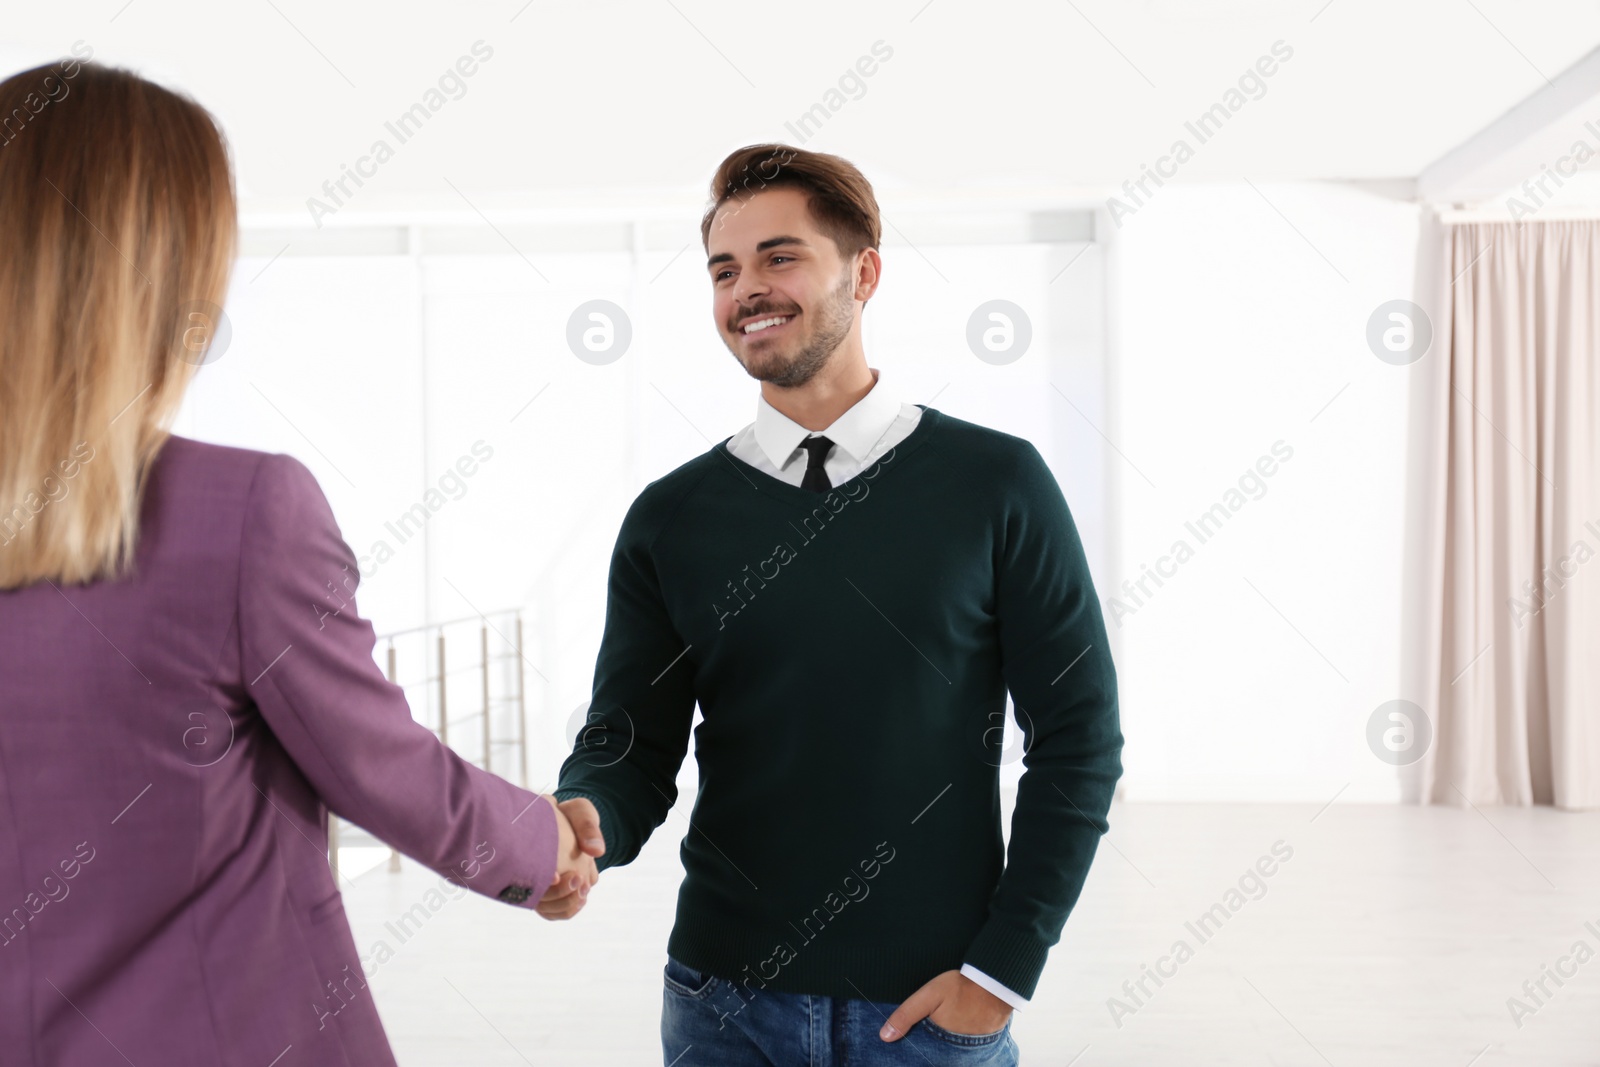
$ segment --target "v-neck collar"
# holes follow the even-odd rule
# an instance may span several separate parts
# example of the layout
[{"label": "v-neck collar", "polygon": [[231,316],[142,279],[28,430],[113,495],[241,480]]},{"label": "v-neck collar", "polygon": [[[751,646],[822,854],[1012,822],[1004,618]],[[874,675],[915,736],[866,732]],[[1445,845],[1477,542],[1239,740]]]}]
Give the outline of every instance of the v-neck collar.
[{"label": "v-neck collar", "polygon": [[[815,507],[825,494],[801,488],[765,471],[759,469],[736,457],[727,447],[732,435],[717,444],[713,451],[721,454],[726,463],[716,464],[731,477],[759,491],[789,503],[810,507]],[[939,425],[942,415],[938,410],[922,404],[916,404],[922,414],[912,432],[889,452],[898,458],[918,448]],[[874,463],[829,491],[836,491],[862,477],[884,460],[882,456]]]}]

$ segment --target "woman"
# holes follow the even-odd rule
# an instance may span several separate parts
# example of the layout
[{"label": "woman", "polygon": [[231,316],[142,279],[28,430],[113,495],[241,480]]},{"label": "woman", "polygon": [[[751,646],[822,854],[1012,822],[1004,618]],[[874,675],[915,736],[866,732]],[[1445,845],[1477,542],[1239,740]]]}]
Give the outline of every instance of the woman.
[{"label": "woman", "polygon": [[166,431],[202,354],[207,317],[224,301],[236,240],[235,198],[226,147],[211,115],[191,101],[126,72],[66,60],[0,82],[0,563],[0,1060],[30,1067],[88,1064],[393,1064],[326,857],[329,808],[462,886],[532,909],[549,893],[543,913],[557,919],[576,910],[594,879],[594,862],[574,843],[599,831],[580,810],[518,788],[463,761],[412,720],[404,697],[373,664],[373,629],[352,610],[326,611],[327,589],[354,579],[357,566],[311,473],[290,457],[201,444]]}]

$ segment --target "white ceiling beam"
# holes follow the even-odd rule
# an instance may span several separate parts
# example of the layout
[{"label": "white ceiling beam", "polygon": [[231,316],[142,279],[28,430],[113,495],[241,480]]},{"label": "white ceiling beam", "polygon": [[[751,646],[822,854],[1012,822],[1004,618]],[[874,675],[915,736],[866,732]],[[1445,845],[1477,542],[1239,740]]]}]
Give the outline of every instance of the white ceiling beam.
[{"label": "white ceiling beam", "polygon": [[1593,151],[1600,155],[1600,134],[1586,130],[1586,122],[1600,129],[1600,50],[1595,49],[1458,146],[1427,166],[1417,178],[1418,194],[1433,203],[1474,203],[1493,197],[1536,175],[1570,150],[1575,141],[1583,137]]}]

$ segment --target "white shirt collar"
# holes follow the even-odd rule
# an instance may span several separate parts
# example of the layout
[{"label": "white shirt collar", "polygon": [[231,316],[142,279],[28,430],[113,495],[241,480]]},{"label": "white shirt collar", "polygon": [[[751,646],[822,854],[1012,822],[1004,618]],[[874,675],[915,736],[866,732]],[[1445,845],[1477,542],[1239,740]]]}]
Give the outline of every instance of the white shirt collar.
[{"label": "white shirt collar", "polygon": [[[902,404],[883,386],[879,369],[870,368],[874,376],[874,386],[857,402],[820,433],[832,440],[837,447],[860,463],[899,416]],[[782,470],[798,449],[801,441],[813,433],[780,412],[761,396],[758,401],[754,430],[756,440],[774,468]]]}]

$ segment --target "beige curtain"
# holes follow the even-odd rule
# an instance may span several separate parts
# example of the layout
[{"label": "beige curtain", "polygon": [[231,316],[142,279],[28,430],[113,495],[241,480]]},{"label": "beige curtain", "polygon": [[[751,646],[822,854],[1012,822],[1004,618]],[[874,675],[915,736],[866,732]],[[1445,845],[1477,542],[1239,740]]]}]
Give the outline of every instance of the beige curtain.
[{"label": "beige curtain", "polygon": [[1430,415],[1425,427],[1420,561],[1422,567],[1418,691],[1434,725],[1433,743],[1417,768],[1412,797],[1422,803],[1548,805],[1569,809],[1600,808],[1600,283],[1600,220],[1461,224],[1436,226],[1435,340],[1418,377]]}]

